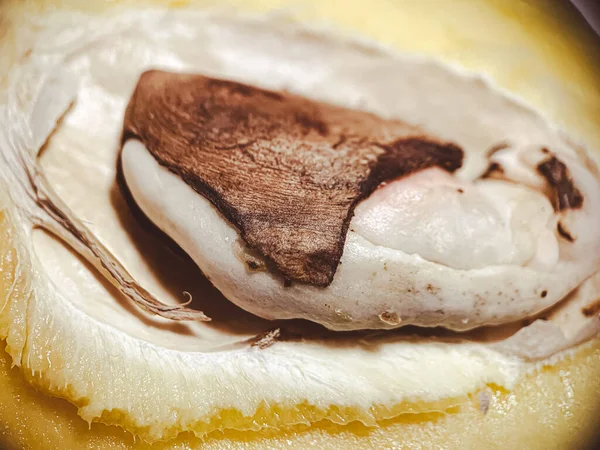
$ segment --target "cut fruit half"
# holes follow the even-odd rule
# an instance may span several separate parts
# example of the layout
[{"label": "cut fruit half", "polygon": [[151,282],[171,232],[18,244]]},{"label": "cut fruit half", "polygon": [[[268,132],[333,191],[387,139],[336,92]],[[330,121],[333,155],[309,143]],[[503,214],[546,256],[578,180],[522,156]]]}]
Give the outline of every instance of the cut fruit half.
[{"label": "cut fruit half", "polygon": [[[50,135],[39,161],[51,189],[137,281],[162,302],[177,305],[191,295],[190,308],[203,311],[214,320],[208,323],[176,323],[132,309],[127,299],[62,242],[40,230],[32,231],[14,183],[2,186],[2,225],[0,334],[14,363],[22,368],[29,380],[49,394],[63,397],[75,404],[84,420],[118,424],[149,441],[166,439],[188,430],[201,436],[213,430],[232,429],[244,430],[312,423],[325,419],[341,424],[356,420],[371,425],[405,412],[443,411],[469,401],[469,395],[491,384],[511,389],[534,365],[521,356],[495,347],[498,329],[458,338],[436,330],[424,333],[413,329],[401,332],[332,334],[316,326],[300,322],[272,322],[255,317],[229,304],[210,284],[186,256],[174,251],[136,221],[116,185],[116,164],[124,108],[140,71],[157,66],[174,70],[201,71],[281,88],[285,86],[335,102],[359,103],[384,113],[393,107],[385,93],[376,90],[382,78],[398,76],[388,64],[391,55],[381,49],[268,19],[236,18],[186,12],[133,11],[102,18],[78,17],[74,26],[72,16],[57,14],[25,61],[13,72],[1,121],[9,125],[0,132],[0,148],[38,151]],[[437,74],[425,79],[436,97],[452,79],[478,90],[491,88],[435,62],[406,59],[407,77],[414,81],[424,72]],[[499,94],[491,99],[529,116],[536,124],[541,118]],[[280,335],[271,346],[253,345],[278,328]],[[68,85],[53,83],[67,71],[75,78]],[[333,52],[341,56],[336,62],[326,56]],[[224,237],[232,247],[236,237]],[[377,83],[369,83],[376,71]],[[15,174],[2,174],[10,181]],[[524,127],[521,120],[510,124]]]}]

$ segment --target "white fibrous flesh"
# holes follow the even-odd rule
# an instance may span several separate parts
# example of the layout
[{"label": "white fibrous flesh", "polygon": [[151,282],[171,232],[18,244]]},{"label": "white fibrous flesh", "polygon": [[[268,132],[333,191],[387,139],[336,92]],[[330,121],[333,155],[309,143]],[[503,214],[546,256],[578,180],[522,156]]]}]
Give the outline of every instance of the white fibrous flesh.
[{"label": "white fibrous flesh", "polygon": [[[525,360],[540,360],[589,339],[598,332],[598,311],[592,306],[600,296],[599,177],[587,154],[534,112],[478,79],[439,62],[392,54],[381,48],[271,19],[236,18],[185,11],[165,13],[151,10],[125,12],[102,18],[55,14],[39,34],[31,52],[12,72],[0,108],[2,202],[35,269],[30,319],[56,311],[73,321],[60,330],[70,341],[110,356],[112,368],[124,357],[124,368],[152,363],[152,377],[142,380],[141,397],[130,398],[127,386],[117,384],[98,394],[79,412],[91,421],[107,410],[124,411],[154,403],[157,410],[139,427],[161,427],[183,410],[205,418],[220,408],[234,408],[250,416],[263,404],[331,406],[392,406],[406,400],[434,401],[470,393],[490,383],[510,388],[530,366]],[[357,206],[346,237],[342,258],[332,283],[324,288],[295,283],[285,288],[281,277],[266,268],[249,271],[246,258],[261,258],[245,247],[236,229],[203,197],[162,166],[138,140],[121,141],[124,111],[141,72],[152,68],[205,74],[273,89],[285,89],[312,98],[398,118],[463,147],[465,154],[463,168],[453,176],[434,168],[385,184]],[[553,196],[536,166],[552,155],[564,163],[585,200],[580,208],[556,210]],[[128,189],[145,215],[182,248],[177,251],[137,223],[116,182],[119,153]],[[95,383],[78,378],[91,361],[84,358],[72,372],[63,368],[70,389],[81,398],[89,398]],[[283,321],[300,318],[337,330],[388,329],[410,324],[469,332],[387,330],[383,332],[335,333],[305,321]],[[193,398],[151,397],[157,379],[171,386],[171,392],[193,392]],[[492,162],[503,165],[503,173],[482,177]],[[56,326],[61,320],[45,315],[37,325]],[[169,319],[202,319],[178,322]]]}]

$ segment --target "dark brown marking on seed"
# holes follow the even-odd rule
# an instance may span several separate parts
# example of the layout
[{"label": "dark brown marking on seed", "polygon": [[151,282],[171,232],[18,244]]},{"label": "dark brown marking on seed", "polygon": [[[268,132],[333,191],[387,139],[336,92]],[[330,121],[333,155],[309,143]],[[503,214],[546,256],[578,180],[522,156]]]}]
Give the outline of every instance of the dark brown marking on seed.
[{"label": "dark brown marking on seed", "polygon": [[433,284],[428,284],[426,287],[427,292],[430,294],[434,295],[438,293],[439,293],[440,289],[439,288],[432,285]]},{"label": "dark brown marking on seed", "polygon": [[401,319],[399,315],[397,313],[389,311],[383,311],[379,316],[380,320],[385,323],[391,325],[397,325],[401,323]]},{"label": "dark brown marking on seed", "polygon": [[336,143],[335,142],[332,146],[333,149],[336,149],[346,142],[347,138],[348,137],[344,134],[342,134]]},{"label": "dark brown marking on seed", "polygon": [[503,168],[499,163],[495,162],[491,162],[488,167],[486,171],[482,174],[480,178],[485,179],[489,178],[493,175],[496,174],[501,174],[505,173]]},{"label": "dark brown marking on seed", "polygon": [[538,172],[545,178],[553,193],[552,203],[556,211],[561,211],[568,209],[579,209],[583,204],[584,198],[582,193],[574,184],[570,173],[565,164],[554,156],[539,164],[537,168]]},{"label": "dark brown marking on seed", "polygon": [[350,220],[357,203],[371,194],[380,184],[434,166],[452,173],[462,167],[463,151],[458,147],[426,135],[419,129],[396,120],[387,120],[366,112],[348,109],[314,101],[284,92],[274,92],[230,81],[213,79],[202,76],[150,71],[142,75],[126,110],[122,142],[132,138],[139,139],[159,163],[174,173],[213,204],[225,218],[237,228],[248,247],[259,254],[289,281],[298,281],[324,287],[331,283],[341,257]]},{"label": "dark brown marking on seed", "polygon": [[558,234],[568,241],[572,243],[576,240],[575,239],[559,220],[557,226],[557,230]]},{"label": "dark brown marking on seed", "polygon": [[543,290],[540,295],[541,298],[545,298],[547,296],[548,292],[547,290]]},{"label": "dark brown marking on seed", "polygon": [[329,132],[329,128],[325,121],[320,118],[320,112],[307,113],[303,112],[296,112],[294,118],[296,122],[303,130],[304,135],[308,135],[312,131],[316,131],[319,135],[324,137],[328,136]]},{"label": "dark brown marking on seed", "polygon": [[257,262],[253,261],[247,261],[247,265],[250,270],[258,270],[260,266],[259,265]]},{"label": "dark brown marking on seed", "polygon": [[592,303],[581,309],[584,316],[589,317],[595,316],[599,314],[600,314],[600,298]]}]

